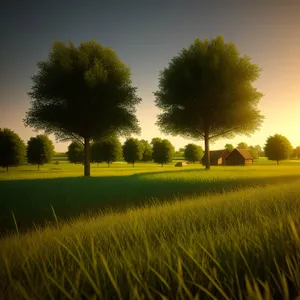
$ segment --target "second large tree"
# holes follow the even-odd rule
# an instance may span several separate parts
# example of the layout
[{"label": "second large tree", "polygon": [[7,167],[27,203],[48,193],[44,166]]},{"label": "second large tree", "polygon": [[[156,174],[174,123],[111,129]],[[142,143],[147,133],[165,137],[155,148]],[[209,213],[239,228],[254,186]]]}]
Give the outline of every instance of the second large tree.
[{"label": "second large tree", "polygon": [[29,95],[33,101],[24,121],[25,124],[39,130],[55,134],[59,140],[78,139],[84,143],[84,176],[90,176],[90,144],[92,140],[116,134],[125,134],[136,133],[140,131],[135,113],[135,107],[141,100],[136,94],[136,88],[132,86],[129,68],[120,60],[112,49],[104,47],[93,40],[81,44],[77,48],[71,43],[67,44],[55,42],[47,60],[38,63],[38,73],[32,77],[33,84]]},{"label": "second large tree", "polygon": [[[180,135],[186,138],[196,139],[203,139],[205,143],[205,152],[209,154],[209,142],[222,137],[227,138],[239,134],[250,134],[259,128],[263,121],[263,117],[257,107],[263,95],[251,84],[259,78],[260,68],[251,62],[249,56],[241,56],[233,43],[225,43],[221,35],[214,39],[201,41],[197,38],[189,48],[183,50],[171,60],[168,67],[161,71],[159,78],[159,89],[155,94],[157,107],[163,111],[158,117],[157,123],[164,133],[175,135]],[[210,169],[210,156],[206,155],[206,169]]]}]

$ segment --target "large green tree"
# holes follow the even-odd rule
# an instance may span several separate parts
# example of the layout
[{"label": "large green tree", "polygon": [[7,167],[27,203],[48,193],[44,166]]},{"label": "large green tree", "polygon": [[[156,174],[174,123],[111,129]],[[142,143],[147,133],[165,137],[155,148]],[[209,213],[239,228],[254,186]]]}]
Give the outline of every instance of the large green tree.
[{"label": "large green tree", "polygon": [[152,153],[153,151],[151,146],[148,141],[144,140],[140,140],[141,144],[142,143],[144,147],[143,154],[143,156],[141,160],[144,162],[152,161]]},{"label": "large green tree", "polygon": [[81,142],[75,141],[73,141],[68,147],[67,155],[69,162],[74,163],[83,163],[84,159],[84,146]]},{"label": "large green tree", "polygon": [[91,147],[91,158],[93,162],[102,163],[100,162],[105,162],[107,163],[109,168],[111,163],[117,161],[117,160],[122,158],[122,146],[118,138],[114,136],[97,142],[94,142]]},{"label": "large green tree", "polygon": [[0,166],[4,168],[8,171],[8,168],[12,166],[17,166],[23,163],[25,159],[26,155],[26,148],[25,144],[19,136],[18,134],[17,134],[13,131],[7,128],[0,128]]},{"label": "large green tree", "polygon": [[169,163],[167,162],[172,162],[175,153],[175,149],[174,147],[169,140],[165,139],[160,139],[158,138],[154,141],[153,146],[153,152],[152,156],[154,161],[155,162],[159,164],[163,167],[163,165]]},{"label": "large green tree", "polygon": [[130,138],[126,140],[123,146],[123,155],[124,159],[127,163],[131,163],[133,166],[134,167],[136,161],[137,161],[141,160],[143,156],[144,146],[138,139],[132,138]]},{"label": "large green tree", "polygon": [[140,132],[135,112],[135,107],[141,100],[136,94],[136,88],[132,86],[129,68],[120,60],[112,49],[105,47],[94,41],[80,43],[79,47],[75,47],[73,43],[66,44],[59,42],[55,42],[47,60],[38,63],[38,73],[32,77],[32,88],[28,95],[32,98],[31,106],[24,121],[25,125],[54,134],[58,140],[81,140],[84,144],[84,176],[90,176],[90,145],[91,141],[116,134],[120,135]]},{"label": "large green tree", "polygon": [[277,162],[277,166],[279,163],[279,161],[288,159],[292,153],[293,149],[292,145],[286,137],[279,134],[275,134],[274,136],[270,136],[267,140],[264,149],[266,157],[270,160],[273,160]]},{"label": "large green tree", "polygon": [[[262,95],[252,84],[259,78],[261,69],[257,65],[253,64],[248,56],[241,56],[236,47],[233,43],[225,43],[221,35],[214,39],[201,41],[197,38],[188,48],[183,50],[171,60],[168,67],[161,71],[159,78],[159,89],[155,94],[157,107],[163,111],[158,117],[157,123],[163,132],[174,135],[180,135],[186,138],[203,139],[205,143],[205,152],[209,154],[209,142],[221,138],[227,138],[232,137],[236,134],[250,134],[260,127],[263,117],[257,107]],[[206,169],[210,169],[210,155],[206,155]]]},{"label": "large green tree", "polygon": [[37,165],[39,170],[40,165],[42,165],[51,161],[54,153],[54,146],[51,140],[45,135],[37,135],[36,137],[32,137],[28,142],[27,147],[27,159],[28,163],[35,165]]},{"label": "large green tree", "polygon": [[204,154],[203,151],[202,147],[195,144],[188,144],[185,146],[184,155],[185,159],[194,163],[197,161],[201,161],[202,158]]}]

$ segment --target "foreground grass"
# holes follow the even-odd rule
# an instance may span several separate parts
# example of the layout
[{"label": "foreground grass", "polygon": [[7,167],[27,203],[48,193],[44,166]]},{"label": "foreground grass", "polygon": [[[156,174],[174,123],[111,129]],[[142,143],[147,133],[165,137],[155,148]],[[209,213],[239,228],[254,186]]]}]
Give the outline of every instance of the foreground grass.
[{"label": "foreground grass", "polygon": [[18,236],[13,236],[0,240],[0,293],[6,299],[210,299],[294,299],[300,295],[300,243],[298,230],[300,223],[300,181],[287,184],[282,184],[265,188],[252,188],[241,191],[212,196],[194,197],[173,203],[156,204],[138,209],[131,209],[123,213],[99,215],[95,218],[81,218],[69,223],[56,223],[57,228],[49,228]]}]

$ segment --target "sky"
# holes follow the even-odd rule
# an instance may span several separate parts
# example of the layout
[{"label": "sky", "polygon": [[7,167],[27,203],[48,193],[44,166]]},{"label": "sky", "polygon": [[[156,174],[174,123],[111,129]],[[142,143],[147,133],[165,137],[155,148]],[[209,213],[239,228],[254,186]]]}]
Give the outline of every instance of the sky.
[{"label": "sky", "polygon": [[[246,54],[263,69],[260,78],[254,85],[265,95],[258,106],[265,118],[263,126],[250,137],[238,136],[230,140],[221,139],[211,145],[211,149],[223,148],[226,143],[231,143],[235,146],[242,141],[252,145],[264,145],[267,137],[276,133],[285,135],[294,147],[300,145],[300,17],[300,0],[234,0],[208,0],[204,1],[178,0],[169,1],[159,0],[146,1],[142,0],[79,1],[59,0],[43,1],[11,1],[1,4],[0,17],[0,38],[1,42],[0,55],[0,128],[7,127],[18,133],[25,142],[37,133],[23,125],[23,120],[30,105],[30,100],[27,95],[31,87],[31,76],[37,71],[36,62],[47,59],[54,40],[65,42],[72,41],[77,47],[81,42],[94,39],[103,45],[112,47],[118,55],[131,69],[133,85],[138,88],[138,94],[142,99],[142,103],[136,109],[142,132],[139,137],[150,141],[154,137],[168,138],[177,149],[191,142],[204,146],[203,141],[190,141],[182,138],[163,135],[155,124],[157,115],[160,111],[155,107],[153,94],[157,89],[159,71],[166,67],[171,58],[190,45],[197,36],[201,39],[214,38],[221,34],[227,42],[234,42],[242,55]],[[66,151],[68,143],[57,143],[52,136],[56,151]]]}]

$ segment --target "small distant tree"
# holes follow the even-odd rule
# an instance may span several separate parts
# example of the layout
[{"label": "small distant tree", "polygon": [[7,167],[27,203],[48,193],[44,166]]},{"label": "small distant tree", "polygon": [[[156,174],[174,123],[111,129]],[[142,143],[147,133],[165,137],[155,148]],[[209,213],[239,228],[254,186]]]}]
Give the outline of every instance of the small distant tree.
[{"label": "small distant tree", "polygon": [[83,163],[84,161],[84,146],[82,143],[75,141],[68,146],[67,156],[70,163]]},{"label": "small distant tree", "polygon": [[234,146],[231,144],[226,144],[225,146],[225,150],[226,149],[231,152],[234,150]]},{"label": "small distant tree", "polygon": [[144,140],[139,141],[142,143],[144,147],[142,161],[145,162],[152,161],[152,153],[153,151],[151,146],[148,141]]},{"label": "small distant tree", "polygon": [[39,170],[40,165],[44,165],[45,163],[49,163],[52,159],[54,152],[54,146],[51,140],[45,135],[37,135],[36,137],[32,137],[28,142],[27,147],[27,159],[28,163],[35,165],[37,165]]},{"label": "small distant tree", "polygon": [[18,134],[17,134],[13,131],[7,128],[0,128],[0,166],[4,168],[8,171],[8,168],[12,166],[17,166],[23,163],[24,163],[25,158],[26,154],[26,148],[25,144],[19,136]]},{"label": "small distant tree", "polygon": [[260,145],[256,145],[255,147],[259,157],[264,157],[265,155],[264,151]]},{"label": "small distant tree", "polygon": [[123,155],[124,159],[127,163],[131,163],[133,166],[134,167],[136,161],[137,161],[141,160],[143,156],[144,146],[138,139],[132,138],[130,138],[126,140],[123,146]]},{"label": "small distant tree", "polygon": [[237,149],[248,149],[248,147],[247,143],[242,142],[237,145]]},{"label": "small distant tree", "polygon": [[111,163],[116,161],[122,157],[122,146],[120,142],[117,137],[112,137],[101,140],[103,141],[93,143],[91,147],[91,157],[92,161],[97,163],[106,162],[108,166],[109,167]]},{"label": "small distant tree", "polygon": [[293,151],[293,158],[299,159],[300,157],[300,146],[297,146]]},{"label": "small distant tree", "polygon": [[195,144],[189,144],[185,146],[184,155],[185,159],[189,161],[191,161],[195,164],[196,161],[200,161],[204,155],[202,147]]},{"label": "small distant tree", "polygon": [[248,150],[251,155],[254,159],[258,159],[259,157],[259,155],[256,147],[252,146],[249,146],[247,150]]},{"label": "small distant tree", "polygon": [[277,166],[279,163],[279,161],[288,159],[290,156],[292,152],[293,148],[291,144],[287,138],[279,134],[275,134],[274,136],[270,136],[267,140],[264,149],[266,157],[270,160],[273,160],[277,162]]},{"label": "small distant tree", "polygon": [[175,150],[174,146],[173,146],[169,140],[165,139],[161,140],[156,140],[154,144],[153,142],[153,152],[152,156],[154,161],[155,162],[159,164],[163,167],[163,165],[169,162],[172,162],[174,156]]},{"label": "small distant tree", "polygon": [[101,142],[97,141],[91,144],[91,162],[96,163],[99,168],[99,163],[101,163],[103,162],[101,152]]}]

